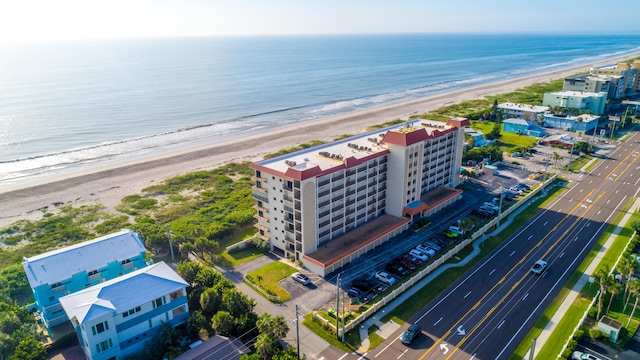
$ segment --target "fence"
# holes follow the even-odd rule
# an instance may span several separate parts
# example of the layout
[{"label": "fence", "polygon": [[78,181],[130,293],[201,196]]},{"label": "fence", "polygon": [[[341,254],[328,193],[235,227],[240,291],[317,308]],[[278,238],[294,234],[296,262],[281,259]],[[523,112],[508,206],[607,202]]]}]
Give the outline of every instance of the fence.
[{"label": "fence", "polygon": [[[538,186],[525,196],[503,212],[497,217],[491,220],[481,228],[472,233],[469,238],[465,239],[426,267],[402,283],[390,293],[381,299],[368,309],[345,325],[344,329],[339,329],[339,335],[342,336],[342,332],[352,330],[367,319],[429,274],[445,262],[458,253],[467,246],[493,228],[498,224],[498,220],[502,220],[511,214],[535,196],[542,190],[542,186]],[[556,180],[557,174],[547,179],[545,186]],[[327,321],[324,324],[336,331],[336,327],[331,322]],[[322,320],[327,320],[318,316],[314,312],[314,317]]]},{"label": "fence", "polygon": [[269,300],[273,302],[281,302],[280,297],[266,293],[264,290],[257,285],[250,281],[247,277],[243,277],[243,281],[260,293]]}]

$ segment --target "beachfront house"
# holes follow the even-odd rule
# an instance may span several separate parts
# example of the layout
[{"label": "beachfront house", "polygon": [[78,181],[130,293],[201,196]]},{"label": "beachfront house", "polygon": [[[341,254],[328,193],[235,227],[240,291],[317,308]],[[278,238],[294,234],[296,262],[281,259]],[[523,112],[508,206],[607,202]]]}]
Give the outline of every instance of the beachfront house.
[{"label": "beachfront house", "polygon": [[498,109],[500,109],[504,117],[517,118],[536,122],[540,122],[544,116],[543,115],[549,110],[548,106],[544,106],[524,104],[516,103],[507,102],[498,104]]},{"label": "beachfront house", "polygon": [[503,121],[503,132],[514,133],[522,135],[527,135],[537,137],[544,137],[546,133],[544,129],[539,126],[532,121],[527,120],[519,118],[511,118]]},{"label": "beachfront house", "polygon": [[414,219],[432,214],[460,199],[462,191],[454,187],[460,183],[459,171],[461,167],[464,129],[470,122],[463,118],[454,118],[445,123],[425,120],[414,120],[289,154],[253,163],[251,167],[255,170],[253,195],[257,203],[256,225],[257,236],[269,242],[272,250],[284,257],[299,260],[310,270],[322,276],[329,274],[381,244],[408,229]]},{"label": "beachfront house", "polygon": [[547,114],[544,119],[543,126],[551,128],[563,129],[569,131],[578,131],[584,133],[591,132],[597,128],[600,116],[588,114],[583,114],[576,116],[555,115]]},{"label": "beachfront house", "polygon": [[585,111],[589,111],[593,114],[603,114],[607,98],[607,92],[594,93],[588,92],[564,91],[565,90],[557,92],[549,92],[544,94],[543,99],[543,105],[547,106],[572,108]]},{"label": "beachfront house", "polygon": [[473,143],[473,147],[477,148],[485,146],[495,142],[487,140],[483,133],[479,131],[469,128],[465,127],[464,132],[465,130],[465,137],[469,137],[472,139]]},{"label": "beachfront house", "polygon": [[50,332],[52,327],[67,321],[67,317],[59,303],[59,298],[101,283],[141,268],[146,266],[146,251],[142,240],[139,235],[130,230],[123,230],[119,232],[76,244],[24,259],[22,264],[31,288],[37,309],[38,316]]},{"label": "beachfront house", "polygon": [[76,332],[80,346],[89,360],[118,360],[137,353],[143,349],[144,343],[158,333],[162,324],[167,323],[174,327],[184,323],[189,313],[186,289],[188,284],[164,262],[160,262],[60,298],[60,304],[69,318]]}]

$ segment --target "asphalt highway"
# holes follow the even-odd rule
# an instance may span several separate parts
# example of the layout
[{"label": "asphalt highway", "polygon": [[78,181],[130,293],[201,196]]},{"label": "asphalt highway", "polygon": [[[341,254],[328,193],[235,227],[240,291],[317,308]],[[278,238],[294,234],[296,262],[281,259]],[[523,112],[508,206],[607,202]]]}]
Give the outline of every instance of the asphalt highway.
[{"label": "asphalt highway", "polygon": [[[609,153],[588,173],[578,175],[566,190],[488,258],[471,270],[382,344],[367,353],[366,359],[438,359],[491,360],[508,358],[559,291],[621,208],[630,198],[638,195],[640,179],[640,134],[631,132],[631,137]],[[413,323],[421,324],[423,334],[409,346],[402,345],[399,340],[400,333]],[[531,266],[538,258],[548,262],[548,270],[541,275],[530,273]]]}]

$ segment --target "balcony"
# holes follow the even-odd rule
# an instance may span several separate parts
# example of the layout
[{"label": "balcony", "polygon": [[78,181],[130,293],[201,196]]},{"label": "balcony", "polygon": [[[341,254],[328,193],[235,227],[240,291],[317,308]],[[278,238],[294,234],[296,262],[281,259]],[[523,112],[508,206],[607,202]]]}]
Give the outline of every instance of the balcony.
[{"label": "balcony", "polygon": [[[89,277],[89,281],[92,283],[98,281],[100,281],[102,278],[102,274],[100,273],[96,273],[98,274],[90,275]],[[133,268],[134,263],[128,263],[122,265],[124,270]]]},{"label": "balcony", "polygon": [[52,293],[55,294],[66,293],[66,286],[64,285],[59,286],[54,288],[52,288]]},{"label": "balcony", "polygon": [[61,310],[63,310],[61,305],[59,304],[61,303],[57,303],[52,305],[44,307],[43,309],[43,313],[46,314],[51,314]]}]

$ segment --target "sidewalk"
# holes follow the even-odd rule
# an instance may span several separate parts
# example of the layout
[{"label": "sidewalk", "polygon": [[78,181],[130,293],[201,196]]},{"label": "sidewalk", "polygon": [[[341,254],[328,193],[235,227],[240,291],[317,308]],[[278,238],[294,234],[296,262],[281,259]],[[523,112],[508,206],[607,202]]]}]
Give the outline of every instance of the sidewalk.
[{"label": "sidewalk", "polygon": [[[536,340],[536,348],[541,349],[549,339],[553,333],[557,324],[561,321],[564,315],[574,302],[579,295],[581,290],[588,280],[590,276],[594,273],[600,262],[621,230],[621,226],[617,226],[581,277],[571,290],[558,309]],[[636,198],[635,202],[623,217],[620,223],[625,224],[628,222],[631,215],[635,211],[640,209],[640,198]],[[528,359],[529,355],[529,350],[523,358]]]}]

